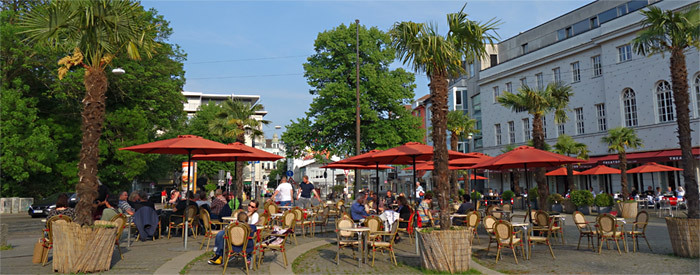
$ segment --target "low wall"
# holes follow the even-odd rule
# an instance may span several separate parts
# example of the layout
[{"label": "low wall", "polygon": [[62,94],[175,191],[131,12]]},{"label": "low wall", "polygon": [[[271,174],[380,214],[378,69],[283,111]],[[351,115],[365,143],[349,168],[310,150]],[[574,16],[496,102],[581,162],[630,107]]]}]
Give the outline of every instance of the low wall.
[{"label": "low wall", "polygon": [[0,198],[0,214],[21,213],[26,212],[29,207],[33,204],[34,198],[26,198],[12,197],[10,198]]}]

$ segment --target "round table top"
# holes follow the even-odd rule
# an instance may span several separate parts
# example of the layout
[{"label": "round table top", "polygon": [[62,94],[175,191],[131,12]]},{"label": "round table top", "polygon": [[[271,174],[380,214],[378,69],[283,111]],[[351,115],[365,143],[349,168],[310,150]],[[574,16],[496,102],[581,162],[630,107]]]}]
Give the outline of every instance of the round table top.
[{"label": "round table top", "polygon": [[368,227],[356,227],[352,228],[338,228],[341,230],[355,232],[359,232],[370,231],[370,228]]},{"label": "round table top", "polygon": [[238,218],[232,217],[221,217],[222,220],[233,221],[237,219]]},{"label": "round table top", "polygon": [[515,222],[510,224],[513,226],[522,227],[526,227],[530,224],[526,223]]},{"label": "round table top", "polygon": [[466,217],[469,215],[465,214],[454,214],[450,215],[450,217]]},{"label": "round table top", "polygon": [[275,213],[270,215],[273,217],[282,217],[283,215],[283,213]]}]

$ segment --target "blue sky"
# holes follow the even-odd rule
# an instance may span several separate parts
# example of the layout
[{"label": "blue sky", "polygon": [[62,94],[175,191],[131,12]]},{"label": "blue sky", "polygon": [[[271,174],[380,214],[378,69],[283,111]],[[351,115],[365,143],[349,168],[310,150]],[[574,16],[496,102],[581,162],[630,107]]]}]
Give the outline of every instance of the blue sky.
[{"label": "blue sky", "polygon": [[[183,90],[204,93],[258,95],[269,114],[265,118],[272,123],[263,130],[269,138],[274,132],[281,134],[290,121],[303,116],[312,100],[303,72],[302,65],[313,52],[313,44],[317,34],[343,24],[348,25],[358,18],[363,26],[375,26],[386,32],[396,21],[430,22],[437,23],[442,33],[446,31],[445,14],[459,11],[465,1],[233,1],[192,1],[160,0],[156,1],[141,1],[145,8],[154,8],[170,22],[174,32],[169,42],[180,45],[187,54],[185,65],[187,81]],[[591,2],[575,0],[533,1],[513,1],[491,0],[487,1],[469,1],[466,10],[471,20],[484,21],[495,17],[502,21],[498,33],[503,40]],[[427,76],[419,73],[416,77],[416,98],[429,94]],[[275,125],[283,126],[281,130],[274,130]],[[396,61],[394,67],[403,66]]]}]

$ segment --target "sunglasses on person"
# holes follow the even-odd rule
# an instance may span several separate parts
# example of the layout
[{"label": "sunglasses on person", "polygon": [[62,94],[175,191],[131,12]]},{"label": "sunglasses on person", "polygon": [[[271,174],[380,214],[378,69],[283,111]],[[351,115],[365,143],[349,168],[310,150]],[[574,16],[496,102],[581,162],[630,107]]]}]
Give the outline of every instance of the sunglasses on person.
[{"label": "sunglasses on person", "polygon": [[248,205],[248,207],[258,208],[257,207],[257,206]]}]

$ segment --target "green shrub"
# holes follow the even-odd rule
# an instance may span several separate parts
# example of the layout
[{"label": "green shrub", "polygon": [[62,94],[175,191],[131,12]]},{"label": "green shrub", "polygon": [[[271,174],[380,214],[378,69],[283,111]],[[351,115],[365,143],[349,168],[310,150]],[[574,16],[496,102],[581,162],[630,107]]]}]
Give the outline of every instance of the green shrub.
[{"label": "green shrub", "polygon": [[204,187],[206,191],[212,191],[217,189],[218,185],[215,183],[209,183],[204,186]]},{"label": "green shrub", "polygon": [[584,190],[575,190],[571,192],[571,199],[572,203],[578,207],[587,206],[589,206],[593,204],[594,200],[592,193],[588,191]]},{"label": "green shrub", "polygon": [[505,201],[510,201],[514,196],[515,198],[515,193],[513,191],[509,190],[505,191],[504,191],[502,195],[502,199]]},{"label": "green shrub", "polygon": [[482,194],[476,191],[472,192],[470,196],[471,196],[471,200],[474,202],[475,202],[482,198]]},{"label": "green shrub", "polygon": [[536,186],[528,191],[528,197],[530,201],[536,201],[539,194],[538,193],[538,189]]},{"label": "green shrub", "polygon": [[606,193],[602,193],[604,194],[600,194],[595,197],[594,202],[595,205],[601,207],[609,207],[614,205],[613,197]]},{"label": "green shrub", "polygon": [[466,192],[464,189],[459,189],[459,194],[460,200]]},{"label": "green shrub", "polygon": [[562,202],[564,198],[563,196],[557,193],[553,193],[549,195],[547,199],[548,203],[553,204],[557,204]]}]

